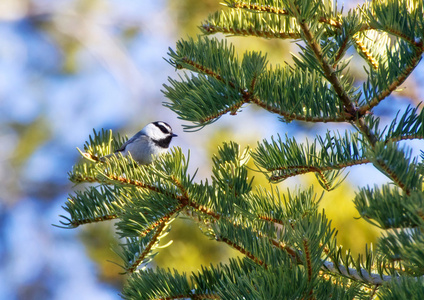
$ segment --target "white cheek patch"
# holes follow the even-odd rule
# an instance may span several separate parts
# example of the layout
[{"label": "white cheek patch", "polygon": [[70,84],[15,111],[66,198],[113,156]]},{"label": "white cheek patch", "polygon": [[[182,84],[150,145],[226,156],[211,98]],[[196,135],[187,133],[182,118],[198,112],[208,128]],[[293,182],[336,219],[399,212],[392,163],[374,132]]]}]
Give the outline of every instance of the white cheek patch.
[{"label": "white cheek patch", "polygon": [[[172,130],[169,125],[163,122],[157,122],[156,125],[152,123],[148,124],[143,130],[146,135],[155,140],[160,140],[169,136],[172,131]],[[163,132],[160,127],[165,128],[167,132]]]}]

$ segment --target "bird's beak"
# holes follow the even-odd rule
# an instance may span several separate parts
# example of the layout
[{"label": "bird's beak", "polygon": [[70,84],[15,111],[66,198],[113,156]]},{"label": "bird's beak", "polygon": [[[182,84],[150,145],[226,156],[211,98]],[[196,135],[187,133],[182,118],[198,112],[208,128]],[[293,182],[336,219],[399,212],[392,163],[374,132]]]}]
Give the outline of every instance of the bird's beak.
[{"label": "bird's beak", "polygon": [[172,137],[176,137],[179,136],[173,133],[172,136]]}]

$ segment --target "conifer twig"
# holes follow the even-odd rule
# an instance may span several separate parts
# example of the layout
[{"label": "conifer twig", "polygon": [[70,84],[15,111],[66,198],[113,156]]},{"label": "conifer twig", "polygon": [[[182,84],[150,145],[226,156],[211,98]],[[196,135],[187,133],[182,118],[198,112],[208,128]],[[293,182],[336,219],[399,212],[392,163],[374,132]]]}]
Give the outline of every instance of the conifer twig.
[{"label": "conifer twig", "polygon": [[62,215],[59,215],[63,218],[67,219],[70,222],[66,223],[60,221],[60,223],[66,226],[72,226],[70,227],[65,227],[68,228],[75,228],[81,225],[82,225],[99,222],[111,220],[115,219],[119,217],[117,214],[113,214],[111,215],[106,215],[94,218],[95,219],[84,219],[72,220]]},{"label": "conifer twig", "polygon": [[171,211],[167,213],[167,214],[163,216],[155,222],[151,224],[151,225],[142,232],[140,234],[141,237],[143,237],[147,235],[150,232],[155,229],[160,225],[165,223],[170,220],[172,216],[180,211],[184,208],[184,205],[180,204]]},{"label": "conifer twig", "polygon": [[[273,113],[275,113],[283,117],[288,120],[294,120],[312,122],[346,122],[346,116],[328,117],[316,117],[301,115],[282,110],[278,108],[269,106],[269,105],[260,99],[254,96],[253,90],[250,86],[249,90],[242,87],[236,87],[235,83],[229,80],[224,79],[221,75],[210,69],[186,57],[182,57],[182,61],[187,64],[194,68],[197,72],[202,73],[217,79],[218,80],[229,85],[230,87],[238,90],[242,96],[241,100],[230,106],[229,106],[213,115],[207,117],[201,120],[200,119],[200,123],[205,123],[209,121],[217,118],[229,112],[234,115],[238,108],[240,108],[243,104],[248,103],[254,103],[259,106]],[[253,80],[251,84],[254,84]]]},{"label": "conifer twig", "polygon": [[264,12],[283,15],[287,15],[288,14],[287,10],[275,7],[268,5],[259,5],[255,3],[245,3],[241,1],[239,2],[235,2],[231,3],[227,3],[227,6],[231,8],[245,9],[250,11],[259,12]]},{"label": "conifer twig", "polygon": [[352,36],[352,38],[355,43],[365,57],[369,62],[374,69],[377,70],[379,66],[377,61],[372,55],[363,43],[362,43],[358,37]]},{"label": "conifer twig", "polygon": [[302,115],[300,115],[286,111],[280,109],[276,107],[273,107],[269,105],[260,99],[256,97],[252,97],[250,101],[270,112],[275,113],[279,115],[284,117],[287,120],[291,120],[304,121],[318,123],[316,122],[321,122],[325,123],[330,122],[346,122],[346,118],[343,116],[333,117],[335,118],[329,117],[314,117]]},{"label": "conifer twig", "polygon": [[140,188],[147,189],[154,192],[169,196],[175,196],[161,189],[156,186],[143,183],[143,182],[120,176],[118,176],[114,174],[103,174],[107,179],[113,182],[119,182],[119,183],[124,185],[128,185]]},{"label": "conifer twig", "polygon": [[341,83],[337,77],[335,70],[330,66],[325,57],[323,57],[322,52],[321,46],[317,43],[313,37],[308,25],[302,20],[298,20],[307,42],[313,51],[316,57],[320,63],[325,76],[332,86],[342,102],[345,108],[347,120],[355,123],[368,140],[373,148],[377,140],[374,134],[370,129],[365,123],[362,117],[363,115],[359,115],[357,110],[352,101],[342,86]]},{"label": "conifer twig", "polygon": [[133,273],[148,254],[154,245],[156,242],[157,244],[158,239],[166,225],[166,222],[162,222],[156,229],[155,233],[144,250],[143,251],[138,257],[131,265],[126,271],[128,272],[126,273]]},{"label": "conifer twig", "polygon": [[264,38],[268,38],[291,39],[297,39],[301,37],[299,33],[289,32],[285,32],[281,31],[281,32],[270,31],[260,30],[262,31],[257,30],[252,27],[248,29],[244,29],[228,27],[223,27],[215,25],[208,23],[204,23],[206,24],[202,24],[202,29],[206,32],[210,34],[219,33],[235,35],[248,36],[254,36]]},{"label": "conifer twig", "polygon": [[337,54],[334,61],[333,68],[335,68],[342,57],[349,43],[349,38],[347,35],[346,37],[343,41],[343,42],[337,52]]},{"label": "conifer twig", "polygon": [[277,181],[286,179],[293,176],[304,174],[311,172],[316,172],[320,174],[324,171],[329,171],[338,169],[342,169],[348,167],[353,166],[370,163],[371,161],[365,158],[361,159],[338,164],[334,164],[330,166],[315,167],[313,166],[287,166],[275,168],[270,168],[266,170],[269,172],[273,172],[289,170],[295,170],[280,176],[275,175],[271,176],[271,179]]},{"label": "conifer twig", "polygon": [[225,243],[238,251],[243,254],[247,257],[254,261],[256,263],[261,266],[264,266],[265,268],[269,267],[262,260],[256,257],[251,253],[242,247],[233,242],[227,238],[223,237],[222,238],[218,237],[217,236],[217,241],[221,241]]},{"label": "conifer twig", "polygon": [[410,65],[405,68],[401,74],[392,82],[388,84],[387,88],[379,92],[377,96],[373,98],[370,102],[358,108],[358,114],[363,115],[377,105],[388,96],[402,84],[411,73],[414,69],[420,60],[423,51],[417,51],[417,53],[411,61]]}]

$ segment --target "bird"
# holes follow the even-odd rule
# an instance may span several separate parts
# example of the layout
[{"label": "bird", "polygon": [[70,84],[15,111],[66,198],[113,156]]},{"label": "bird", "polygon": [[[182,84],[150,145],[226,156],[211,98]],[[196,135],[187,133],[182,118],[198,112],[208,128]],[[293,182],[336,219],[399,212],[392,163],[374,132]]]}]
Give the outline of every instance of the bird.
[{"label": "bird", "polygon": [[157,121],[148,124],[138,132],[113,153],[102,157],[101,160],[104,161],[104,158],[108,158],[112,155],[120,153],[124,156],[131,154],[131,156],[138,164],[143,165],[149,164],[159,155],[166,152],[170,144],[173,137],[177,137],[177,135],[173,133],[170,125],[162,121]]}]

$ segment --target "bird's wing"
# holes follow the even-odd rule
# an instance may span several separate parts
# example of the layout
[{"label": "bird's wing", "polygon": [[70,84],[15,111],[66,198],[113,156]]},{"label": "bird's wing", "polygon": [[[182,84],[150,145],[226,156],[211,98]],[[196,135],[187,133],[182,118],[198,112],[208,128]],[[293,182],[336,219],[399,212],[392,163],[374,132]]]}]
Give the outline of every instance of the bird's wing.
[{"label": "bird's wing", "polygon": [[120,152],[124,151],[127,145],[135,141],[135,140],[141,138],[139,137],[146,135],[143,133],[139,132],[137,133],[126,142],[118,149],[117,148],[116,152]]}]

